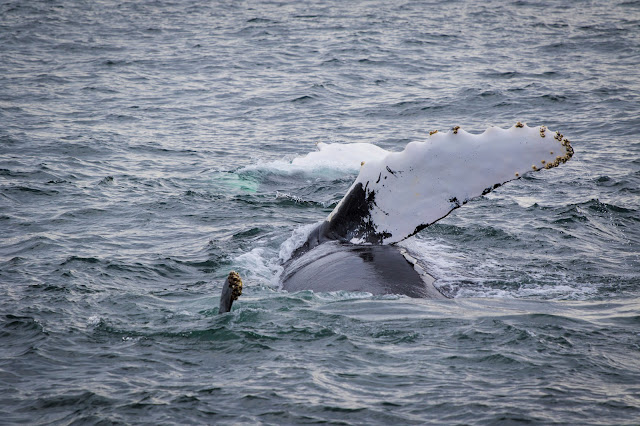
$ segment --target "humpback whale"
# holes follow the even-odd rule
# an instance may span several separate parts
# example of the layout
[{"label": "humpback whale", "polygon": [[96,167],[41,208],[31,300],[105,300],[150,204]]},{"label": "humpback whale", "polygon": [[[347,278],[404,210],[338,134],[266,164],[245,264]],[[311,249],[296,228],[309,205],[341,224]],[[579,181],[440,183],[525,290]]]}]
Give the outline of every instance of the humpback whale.
[{"label": "humpback whale", "polygon": [[[317,291],[365,291],[374,294],[399,294],[411,297],[445,298],[433,285],[434,281],[418,260],[397,244],[436,222],[468,202],[526,174],[556,167],[570,159],[574,152],[569,140],[560,133],[547,130],[545,126],[530,127],[519,122],[507,130],[491,126],[480,135],[468,133],[457,126],[446,132],[432,131],[425,142],[410,142],[402,152],[392,152],[382,157],[361,164],[360,172],[346,194],[325,220],[311,231],[306,240],[283,265],[281,281],[283,290],[294,291],[309,289]],[[227,312],[238,292],[232,287],[237,278],[230,275],[223,288],[219,312]]]}]

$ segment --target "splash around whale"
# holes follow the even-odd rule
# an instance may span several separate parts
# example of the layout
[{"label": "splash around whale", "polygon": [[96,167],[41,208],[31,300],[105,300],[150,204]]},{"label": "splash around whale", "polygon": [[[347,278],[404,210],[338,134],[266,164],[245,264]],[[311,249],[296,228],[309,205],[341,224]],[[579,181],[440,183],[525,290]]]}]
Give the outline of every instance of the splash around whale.
[{"label": "splash around whale", "polygon": [[[445,298],[433,285],[434,280],[411,254],[396,245],[443,218],[466,203],[526,174],[556,167],[570,159],[574,152],[569,141],[561,133],[547,130],[545,126],[529,127],[519,122],[509,129],[492,127],[478,135],[468,133],[457,126],[447,132],[433,131],[426,142],[410,142],[402,152],[389,152],[379,148],[371,151],[368,160],[362,162],[359,174],[343,198],[325,220],[311,231],[304,242],[283,265],[281,280],[283,290],[294,291],[309,289],[316,291],[364,291],[376,294],[400,294],[412,297]],[[237,277],[230,275],[223,287],[220,312],[227,312],[238,292],[232,290]],[[340,155],[340,146],[319,144],[319,150],[333,150]],[[296,160],[304,164],[304,158]]]}]

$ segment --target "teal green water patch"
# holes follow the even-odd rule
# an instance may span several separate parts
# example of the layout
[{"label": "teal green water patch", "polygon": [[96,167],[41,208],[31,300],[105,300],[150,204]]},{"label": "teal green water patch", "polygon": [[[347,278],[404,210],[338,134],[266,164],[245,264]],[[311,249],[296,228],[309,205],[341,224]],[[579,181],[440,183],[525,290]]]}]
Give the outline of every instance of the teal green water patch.
[{"label": "teal green water patch", "polygon": [[240,175],[233,172],[217,172],[212,176],[211,181],[215,187],[236,192],[246,193],[250,193],[252,194],[257,192],[259,185],[259,181],[255,177],[248,175]]}]

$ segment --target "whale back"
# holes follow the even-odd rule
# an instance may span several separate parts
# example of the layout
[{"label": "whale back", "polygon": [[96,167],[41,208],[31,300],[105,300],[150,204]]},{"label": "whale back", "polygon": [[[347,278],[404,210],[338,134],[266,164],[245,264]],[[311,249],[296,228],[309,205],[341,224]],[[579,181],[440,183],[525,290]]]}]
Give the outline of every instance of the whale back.
[{"label": "whale back", "polygon": [[433,285],[435,279],[429,275],[410,257],[393,245],[356,245],[334,241],[330,241],[311,249],[287,264],[282,278],[284,290],[297,291],[308,289],[321,292],[340,291],[355,291],[372,293],[376,295],[389,294],[400,294],[417,298],[445,298]]}]

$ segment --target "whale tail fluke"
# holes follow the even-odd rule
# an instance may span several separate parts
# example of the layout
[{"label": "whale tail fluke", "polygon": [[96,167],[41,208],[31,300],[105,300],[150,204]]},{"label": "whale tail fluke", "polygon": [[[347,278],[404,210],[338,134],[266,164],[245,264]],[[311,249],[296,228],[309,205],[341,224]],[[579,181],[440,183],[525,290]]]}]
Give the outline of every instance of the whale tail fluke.
[{"label": "whale tail fluke", "polygon": [[231,271],[228,276],[223,286],[220,299],[219,314],[225,313],[230,311],[233,303],[242,293],[243,283],[238,273],[234,271]]},{"label": "whale tail fluke", "polygon": [[456,126],[448,133],[432,132],[427,142],[412,142],[401,152],[392,152],[384,158],[362,164],[358,177],[345,196],[321,226],[318,242],[322,243],[322,238],[342,240],[357,244],[393,244],[409,237],[446,216],[452,211],[476,197],[482,196],[511,180],[517,179],[526,173],[555,167],[571,158],[573,151],[569,141],[559,132],[552,133],[543,126],[531,128],[519,122],[510,129],[490,128],[480,135],[470,134]]}]

